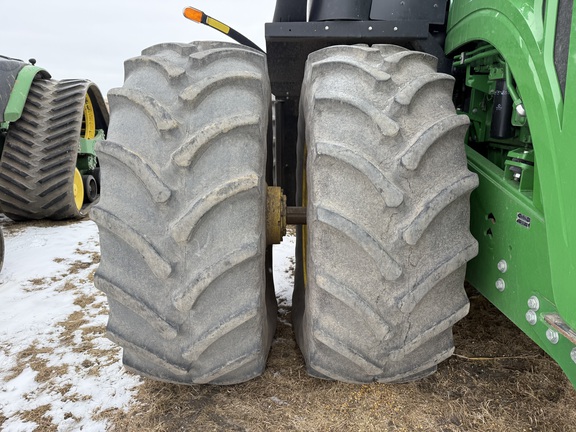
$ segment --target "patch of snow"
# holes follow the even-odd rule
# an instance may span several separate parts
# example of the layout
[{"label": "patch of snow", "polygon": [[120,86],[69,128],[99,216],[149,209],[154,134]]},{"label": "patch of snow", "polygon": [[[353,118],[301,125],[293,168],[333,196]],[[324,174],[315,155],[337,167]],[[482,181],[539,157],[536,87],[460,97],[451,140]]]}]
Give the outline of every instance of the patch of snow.
[{"label": "patch of snow", "polygon": [[[43,227],[28,226],[12,234],[10,229],[5,230],[5,261],[0,277],[0,352],[0,412],[8,419],[2,426],[3,432],[35,430],[37,425],[23,418],[23,413],[45,406],[50,406],[44,415],[51,418],[58,431],[89,430],[106,430],[106,422],[92,419],[100,412],[112,408],[126,409],[130,406],[131,396],[140,382],[139,378],[124,372],[119,357],[120,350],[101,335],[90,335],[97,343],[91,345],[97,349],[110,350],[115,354],[112,363],[106,359],[95,359],[93,353],[83,351],[82,327],[105,324],[107,318],[100,305],[106,302],[105,295],[99,292],[89,280],[98,263],[92,263],[92,254],[100,252],[97,226],[90,221]],[[16,359],[23,351],[33,348],[35,359],[44,362],[46,368],[60,368],[44,382],[37,382],[37,373],[28,362],[31,357],[23,355],[24,369],[15,377],[10,379],[17,365]],[[65,330],[59,323],[65,322],[75,311],[81,311],[86,322],[75,331],[73,340],[63,340]],[[82,308],[73,302],[83,296],[90,296],[96,300]],[[105,363],[92,368],[84,367],[97,361]]]},{"label": "patch of snow", "polygon": [[[97,265],[93,257],[99,255],[99,240],[97,225],[90,220],[51,226],[9,225],[4,227],[5,245],[4,266],[0,273],[0,414],[7,419],[0,426],[2,432],[24,432],[37,430],[38,425],[26,418],[26,412],[45,408],[44,418],[50,418],[58,431],[103,431],[109,427],[99,414],[110,409],[128,410],[134,402],[133,396],[142,382],[140,378],[124,371],[120,359],[121,349],[107,339],[103,330],[108,319],[106,296],[94,287],[91,279]],[[295,237],[289,234],[280,245],[274,246],[274,278],[280,310],[287,309],[292,302]],[[41,380],[33,362],[40,363],[50,373]],[[72,324],[71,314],[81,315],[76,327],[68,330],[63,326]],[[281,405],[287,403],[273,397],[272,402]],[[103,329],[95,333],[97,327]]]},{"label": "patch of snow", "polygon": [[294,273],[295,259],[294,259],[296,239],[295,235],[288,233],[284,238],[281,244],[273,246],[273,269],[275,290],[278,301],[279,307],[288,307],[292,305],[292,294],[294,283]]}]

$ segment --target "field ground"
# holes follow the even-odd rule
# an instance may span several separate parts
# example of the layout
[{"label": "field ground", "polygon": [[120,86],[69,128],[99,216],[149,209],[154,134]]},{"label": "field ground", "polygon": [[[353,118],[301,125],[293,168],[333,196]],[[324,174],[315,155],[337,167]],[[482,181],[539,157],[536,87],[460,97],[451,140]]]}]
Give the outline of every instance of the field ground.
[{"label": "field ground", "polygon": [[[105,339],[106,299],[91,283],[99,260],[97,230],[91,221],[60,224],[14,224],[2,220],[6,241],[6,261],[0,277],[0,304],[9,309],[0,312],[0,339],[0,424],[3,431],[180,431],[529,431],[576,431],[576,392],[557,365],[484,298],[469,288],[471,311],[454,329],[456,354],[440,365],[437,373],[420,381],[401,385],[354,385],[315,379],[308,376],[293,337],[289,294],[280,290],[278,330],[264,375],[247,383],[230,386],[178,386],[135,377],[124,371],[120,364],[120,350]],[[26,319],[19,324],[16,312],[12,313],[17,303],[26,311]],[[41,249],[55,241],[64,242],[59,248]],[[50,265],[34,255],[35,251],[49,257]],[[284,268],[276,271],[290,274],[288,258]],[[21,263],[26,255],[31,266],[26,267]],[[36,322],[34,335],[30,331],[30,322]]]}]

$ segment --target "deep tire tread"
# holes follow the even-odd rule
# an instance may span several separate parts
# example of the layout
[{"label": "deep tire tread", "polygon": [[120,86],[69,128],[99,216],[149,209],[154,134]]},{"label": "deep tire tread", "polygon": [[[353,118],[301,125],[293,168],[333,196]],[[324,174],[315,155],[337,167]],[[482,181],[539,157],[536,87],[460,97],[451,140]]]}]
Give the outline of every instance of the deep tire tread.
[{"label": "deep tire tread", "polygon": [[119,104],[123,102],[130,104],[137,107],[144,112],[149,119],[155,123],[156,129],[162,132],[168,132],[174,129],[178,128],[179,124],[172,116],[167,108],[165,107],[155,99],[141,91],[133,89],[117,88],[109,91],[108,96],[111,104]]},{"label": "deep tire tread", "polygon": [[[165,360],[152,352],[132,343],[120,336],[120,333],[116,333],[110,326],[107,329],[107,337],[118,345],[129,351],[131,355],[135,355],[140,358],[144,358],[147,365],[168,370],[172,374],[176,376],[185,376],[188,372],[188,370]],[[141,375],[153,378],[158,378],[148,373],[145,369],[141,369],[137,366],[131,364],[124,355],[124,366],[132,370]]]},{"label": "deep tire tread", "polygon": [[166,260],[162,256],[152,244],[141,234],[130,226],[127,222],[122,220],[111,213],[99,207],[92,209],[92,218],[98,225],[100,229],[104,229],[113,234],[138,251],[152,272],[160,279],[167,279],[172,272],[172,265]]},{"label": "deep tire tread", "polygon": [[95,279],[100,290],[106,294],[111,296],[128,308],[131,309],[140,316],[145,317],[146,321],[162,335],[165,339],[170,340],[174,339],[177,335],[177,326],[173,325],[163,318],[150,307],[140,300],[134,297],[126,290],[98,275]]},{"label": "deep tire tread", "polygon": [[400,129],[399,125],[383,112],[377,108],[366,99],[352,95],[343,94],[327,90],[316,96],[316,104],[323,103],[327,105],[346,105],[353,109],[357,110],[367,117],[374,120],[374,124],[376,125],[383,136],[388,137],[392,137],[397,135]]},{"label": "deep tire tread", "polygon": [[201,196],[188,207],[185,212],[178,216],[172,226],[171,233],[175,241],[180,242],[187,242],[192,238],[194,231],[198,226],[199,222],[210,212],[215,208],[227,200],[234,198],[239,194],[258,189],[259,178],[256,174],[251,174],[243,177],[233,179],[214,188],[205,195]]},{"label": "deep tire tread", "polygon": [[[307,279],[305,287],[302,269],[295,271],[298,277],[294,316],[296,337],[311,375],[351,382],[403,382],[420,378],[434,372],[438,363],[453,354],[452,326],[468,312],[468,302],[463,287],[463,267],[477,252],[477,243],[469,233],[469,195],[478,184],[477,176],[467,171],[463,140],[468,122],[466,117],[455,115],[451,100],[453,77],[436,72],[436,58],[389,45],[370,46],[334,46],[311,54],[308,59],[302,92],[301,115],[306,120],[299,139],[301,155],[305,141],[307,149]],[[299,253],[296,266],[302,266],[303,255]]]},{"label": "deep tire tread", "polygon": [[148,67],[157,68],[161,74],[165,76],[170,80],[174,80],[182,77],[187,72],[183,67],[175,66],[171,63],[163,59],[150,56],[142,56],[126,60],[124,64],[127,77],[134,71],[142,67]]},{"label": "deep tire tread", "polygon": [[183,312],[190,312],[198,299],[207,288],[214,282],[228,272],[232,272],[240,265],[258,257],[258,250],[249,246],[235,250],[221,257],[221,260],[210,266],[202,269],[193,275],[193,276],[187,284],[179,289],[174,290],[172,300],[175,308]]},{"label": "deep tire tread", "polygon": [[352,221],[333,211],[320,207],[317,211],[317,221],[333,228],[354,241],[371,257],[378,266],[381,274],[387,280],[395,280],[400,277],[402,270],[398,264],[386,251],[383,245],[374,236]]},{"label": "deep tire tread", "polygon": [[108,327],[110,334],[124,349],[124,365],[148,377],[181,384],[232,384],[245,381],[262,373],[275,329],[275,307],[267,290],[265,270],[265,148],[270,92],[264,55],[234,44],[215,42],[198,42],[190,44],[159,44],[144,50],[142,56],[127,61],[125,87],[109,92],[112,116],[107,139],[99,145],[103,181],[110,181],[93,216],[100,227],[102,260],[94,281],[107,294],[111,305]]},{"label": "deep tire tread", "polygon": [[359,314],[366,323],[366,327],[375,331],[378,330],[374,335],[383,341],[390,332],[390,325],[368,299],[365,299],[361,294],[347,286],[337,282],[333,278],[326,274],[317,274],[317,281],[318,287],[341,302],[347,305],[350,310],[355,310]]},{"label": "deep tire tread", "polygon": [[262,75],[257,73],[247,72],[242,72],[226,71],[214,76],[207,77],[200,82],[185,89],[180,96],[182,101],[194,107],[198,106],[206,97],[215,91],[223,89],[225,87],[232,87],[236,86],[241,82],[244,84],[248,83],[253,90],[257,93],[261,90],[261,85]]},{"label": "deep tire tread", "polygon": [[182,355],[185,359],[191,362],[197,361],[200,356],[212,345],[224,335],[229,333],[233,330],[237,328],[256,317],[258,308],[254,305],[250,305],[245,309],[237,312],[233,315],[227,317],[227,321],[223,323],[217,323],[216,326],[209,329],[195,340],[194,343],[189,345],[184,348]]},{"label": "deep tire tread", "polygon": [[223,121],[222,120],[210,123],[201,130],[194,133],[190,140],[178,148],[172,155],[173,162],[178,166],[185,168],[192,166],[197,159],[204,153],[209,145],[218,139],[224,134],[241,132],[238,130],[245,128],[258,130],[262,120],[257,116],[251,115],[244,115],[230,118]]},{"label": "deep tire tread", "polygon": [[367,156],[360,154],[352,149],[348,148],[337,143],[318,143],[318,154],[332,157],[355,168],[359,174],[366,176],[370,181],[382,195],[388,207],[397,207],[403,202],[403,192],[391,181],[387,178],[385,173],[379,168],[377,163],[370,160]]},{"label": "deep tire tread", "polygon": [[423,234],[438,215],[442,211],[450,204],[463,195],[466,196],[474,190],[478,185],[478,176],[472,173],[470,173],[465,176],[458,179],[453,183],[445,187],[434,196],[429,198],[425,204],[411,221],[403,234],[404,240],[410,245],[415,245]]},{"label": "deep tire tread", "polygon": [[99,153],[105,154],[111,158],[122,164],[134,174],[143,184],[153,200],[158,203],[165,203],[173,193],[170,189],[160,178],[156,171],[137,154],[109,140],[104,145],[98,143],[96,148]]}]

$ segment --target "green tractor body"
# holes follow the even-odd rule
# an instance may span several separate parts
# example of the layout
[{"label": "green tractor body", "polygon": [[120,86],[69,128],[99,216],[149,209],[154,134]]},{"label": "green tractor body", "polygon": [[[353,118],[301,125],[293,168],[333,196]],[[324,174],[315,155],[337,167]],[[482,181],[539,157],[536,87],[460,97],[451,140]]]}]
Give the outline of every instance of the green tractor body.
[{"label": "green tractor body", "polygon": [[[271,275],[262,271],[270,266],[272,237],[278,239],[286,222],[298,224],[293,314],[295,335],[311,375],[350,382],[403,382],[424,377],[453,352],[451,327],[468,312],[465,278],[559,363],[572,383],[576,385],[576,274],[576,207],[570,194],[576,179],[573,168],[576,104],[576,35],[576,18],[571,1],[495,1],[278,0],[273,22],[266,24],[266,67],[262,52],[245,46],[214,42],[155,45],[126,63],[126,85],[111,92],[111,141],[102,143],[103,167],[112,189],[106,190],[95,214],[102,238],[102,263],[94,282],[112,301],[108,331],[124,348],[124,365],[142,374],[170,382],[229,384],[246,380],[262,372],[274,327]],[[189,7],[185,17],[209,25],[251,47],[255,46],[228,26]],[[129,133],[143,116],[150,120],[140,137]],[[274,124],[265,129],[270,91]],[[286,193],[264,193],[262,179]],[[202,318],[208,309],[220,311],[212,324]],[[236,300],[222,303],[224,292],[234,293]],[[269,226],[279,226],[272,234],[264,228],[263,215]],[[146,286],[164,286],[162,293],[149,291]],[[128,199],[138,203],[136,211],[125,205]],[[164,144],[171,156],[157,153]],[[247,233],[241,240],[236,236],[239,228]],[[180,257],[203,257],[191,263]]]},{"label": "green tractor body", "polygon": [[[576,152],[574,146],[576,107],[574,95],[576,80],[575,44],[576,27],[572,1],[533,2],[523,1],[499,1],[465,2],[453,1],[450,11],[445,48],[455,59],[454,67],[465,89],[455,96],[457,107],[469,116],[472,124],[467,137],[467,150],[470,168],[480,177],[480,186],[471,196],[471,230],[480,243],[479,255],[468,264],[467,279],[561,365],[572,382],[576,384],[576,312],[576,290],[574,286],[576,267],[576,205],[570,194],[576,179],[573,168]],[[504,128],[493,127],[498,122],[504,123]]]},{"label": "green tractor body", "polygon": [[2,125],[2,129],[7,129],[9,123],[17,120],[21,117],[31,84],[37,75],[46,79],[50,79],[50,74],[42,68],[16,60],[1,57],[3,66],[3,76],[4,80],[2,88],[3,96],[0,110]]},{"label": "green tractor body", "polygon": [[60,219],[83,217],[98,198],[100,187],[98,160],[94,148],[97,141],[104,140],[108,122],[108,111],[99,89],[87,80],[72,80],[54,81],[47,71],[37,66],[14,59],[0,56],[0,170],[0,209],[14,220],[53,218]]}]

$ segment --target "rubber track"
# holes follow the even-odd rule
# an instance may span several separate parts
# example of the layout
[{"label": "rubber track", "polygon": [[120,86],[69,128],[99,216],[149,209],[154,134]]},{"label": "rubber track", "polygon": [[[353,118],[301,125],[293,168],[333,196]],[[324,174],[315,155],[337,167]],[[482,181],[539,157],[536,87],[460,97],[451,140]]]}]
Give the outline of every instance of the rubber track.
[{"label": "rubber track", "polygon": [[36,79],[32,84],[21,118],[10,125],[0,162],[0,207],[5,214],[15,220],[40,219],[64,219],[84,217],[87,213],[90,206],[85,206],[79,212],[76,207],[73,194],[74,173],[86,94],[90,83],[83,80],[64,80],[60,81]]},{"label": "rubber track", "polygon": [[299,153],[304,154],[304,141],[307,148],[307,281],[303,280],[303,253],[297,250],[297,260],[294,320],[296,336],[311,375],[350,382],[401,382],[420,378],[434,372],[437,364],[453,352],[451,327],[469,311],[463,284],[465,263],[477,254],[477,244],[469,232],[469,195],[478,184],[477,176],[468,171],[463,143],[468,121],[467,117],[455,115],[451,99],[453,78],[436,72],[436,60],[431,56],[388,45],[362,46],[334,46],[311,54],[306,65],[300,115],[306,120],[299,132]]},{"label": "rubber track", "polygon": [[126,78],[123,88],[109,91],[111,118],[107,139],[98,146],[104,184],[102,198],[91,215],[99,227],[101,239],[101,264],[95,276],[95,285],[107,294],[110,304],[108,335],[123,347],[125,367],[140,374],[160,380],[184,384],[231,384],[245,381],[263,372],[274,331],[276,307],[273,293],[267,291],[265,272],[265,144],[270,95],[264,55],[234,44],[201,42],[189,44],[160,44],[143,51],[143,55],[125,62]]}]

